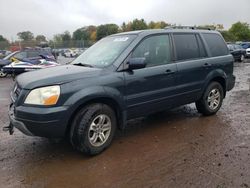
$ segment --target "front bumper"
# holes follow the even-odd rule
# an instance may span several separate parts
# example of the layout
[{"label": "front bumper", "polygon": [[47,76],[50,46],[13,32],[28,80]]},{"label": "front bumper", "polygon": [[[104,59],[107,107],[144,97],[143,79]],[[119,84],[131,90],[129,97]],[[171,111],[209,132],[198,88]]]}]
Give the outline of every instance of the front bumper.
[{"label": "front bumper", "polygon": [[10,133],[13,132],[13,129],[16,128],[25,134],[29,136],[35,136],[51,138],[59,138],[65,136],[65,132],[67,127],[68,118],[67,120],[67,107],[59,107],[45,108],[20,106],[16,108],[14,104],[11,104],[9,110],[9,114],[10,126],[8,127]]},{"label": "front bumper", "polygon": [[33,136],[33,135],[27,128],[24,123],[15,119],[14,112],[14,106],[12,103],[10,106],[8,115],[9,115],[10,124],[8,128],[10,130],[8,130],[10,133],[11,135],[14,131],[14,127],[15,127],[25,134],[29,136]]}]

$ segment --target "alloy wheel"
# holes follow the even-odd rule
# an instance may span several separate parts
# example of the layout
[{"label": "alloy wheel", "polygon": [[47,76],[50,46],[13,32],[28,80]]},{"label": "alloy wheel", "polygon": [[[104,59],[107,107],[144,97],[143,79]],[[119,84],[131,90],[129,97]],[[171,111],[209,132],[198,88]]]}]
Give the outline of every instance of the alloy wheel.
[{"label": "alloy wheel", "polygon": [[219,89],[215,88],[216,89],[212,89],[209,94],[207,98],[207,102],[210,109],[212,110],[216,110],[220,104],[221,96]]},{"label": "alloy wheel", "polygon": [[96,147],[102,146],[108,139],[110,135],[111,131],[111,121],[110,117],[104,114],[99,114],[101,115],[96,116],[92,122],[91,122],[88,133],[88,137],[90,144]]}]

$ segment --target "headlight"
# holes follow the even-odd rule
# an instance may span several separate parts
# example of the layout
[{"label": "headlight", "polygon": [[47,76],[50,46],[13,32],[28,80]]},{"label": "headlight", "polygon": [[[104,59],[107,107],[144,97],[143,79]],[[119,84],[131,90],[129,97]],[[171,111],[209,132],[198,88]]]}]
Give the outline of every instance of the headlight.
[{"label": "headlight", "polygon": [[27,104],[44,105],[52,105],[56,104],[59,98],[60,94],[60,86],[56,85],[54,86],[43,87],[31,90],[31,91],[26,98],[24,103]]}]

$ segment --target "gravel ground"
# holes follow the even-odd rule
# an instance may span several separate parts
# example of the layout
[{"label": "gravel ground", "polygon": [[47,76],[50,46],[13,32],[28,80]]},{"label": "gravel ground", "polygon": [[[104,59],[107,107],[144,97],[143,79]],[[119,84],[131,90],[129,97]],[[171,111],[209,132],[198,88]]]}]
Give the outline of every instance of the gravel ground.
[{"label": "gravel ground", "polygon": [[[184,106],[173,110],[160,113],[130,122],[129,127],[124,131],[117,132],[116,137],[111,147],[101,154],[94,157],[88,157],[73,150],[69,144],[65,141],[56,142],[41,138],[26,136],[16,130],[12,137],[5,132],[0,131],[0,187],[97,187],[215,187],[219,188],[230,187],[250,187],[250,107],[250,60],[246,63],[235,63],[236,86],[227,96],[220,111],[216,115],[209,117],[202,117],[196,110],[193,104]],[[9,124],[7,113],[9,101],[9,95],[13,82],[11,78],[0,79],[0,128]],[[58,61],[62,64],[72,60],[60,57]]]}]

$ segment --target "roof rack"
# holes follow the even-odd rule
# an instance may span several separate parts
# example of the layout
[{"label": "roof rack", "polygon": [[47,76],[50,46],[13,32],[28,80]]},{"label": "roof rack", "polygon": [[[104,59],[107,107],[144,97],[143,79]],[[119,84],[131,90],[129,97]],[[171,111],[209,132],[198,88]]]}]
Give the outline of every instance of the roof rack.
[{"label": "roof rack", "polygon": [[168,26],[164,28],[167,29],[190,29],[194,30],[198,29],[209,30],[213,30],[211,28],[201,27],[197,26],[199,27],[195,26]]}]

